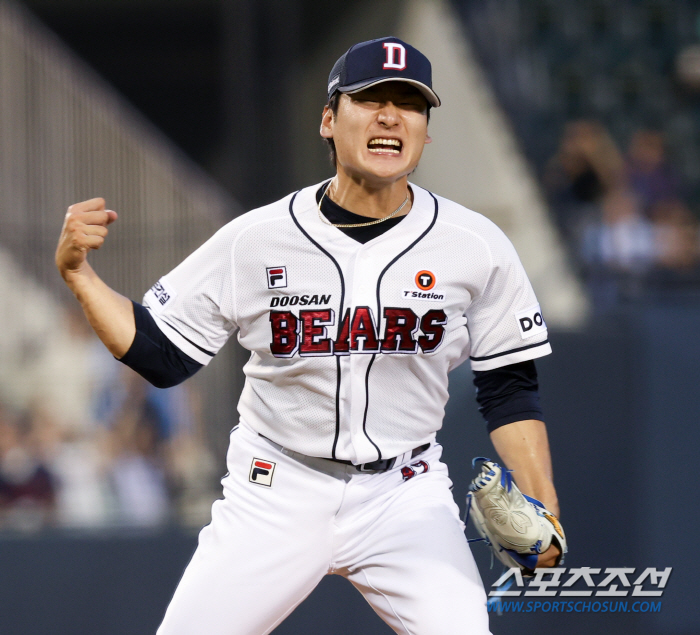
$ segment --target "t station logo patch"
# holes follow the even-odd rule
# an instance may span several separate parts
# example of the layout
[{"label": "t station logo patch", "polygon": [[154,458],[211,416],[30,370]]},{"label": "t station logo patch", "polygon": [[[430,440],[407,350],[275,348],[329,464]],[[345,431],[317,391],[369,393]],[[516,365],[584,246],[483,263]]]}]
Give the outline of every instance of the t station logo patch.
[{"label": "t station logo patch", "polygon": [[443,301],[445,298],[445,294],[435,289],[436,282],[436,278],[434,274],[427,270],[420,270],[415,276],[414,280],[416,287],[420,290],[410,289],[404,289],[402,292],[402,297],[407,298],[434,301]]},{"label": "t station logo patch", "polygon": [[249,477],[249,481],[256,484],[271,487],[273,477],[276,463],[270,461],[257,458],[254,458],[252,462]]},{"label": "t station logo patch", "polygon": [[287,288],[287,275],[285,266],[279,266],[277,267],[271,267],[266,269],[267,273],[268,288],[271,289]]},{"label": "t station logo patch", "polygon": [[426,270],[422,270],[416,274],[415,279],[416,286],[423,291],[428,291],[432,289],[435,285],[436,281],[435,276],[432,272]]}]

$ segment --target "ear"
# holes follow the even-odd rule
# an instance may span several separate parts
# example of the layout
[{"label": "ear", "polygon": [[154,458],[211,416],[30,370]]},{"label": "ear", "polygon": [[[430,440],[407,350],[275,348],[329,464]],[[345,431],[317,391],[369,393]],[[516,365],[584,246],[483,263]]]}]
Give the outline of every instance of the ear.
[{"label": "ear", "polygon": [[425,143],[426,144],[432,143],[432,138],[426,132]]},{"label": "ear", "polygon": [[333,113],[331,109],[326,105],[324,108],[322,115],[322,119],[320,129],[320,133],[321,137],[328,139],[333,138]]}]

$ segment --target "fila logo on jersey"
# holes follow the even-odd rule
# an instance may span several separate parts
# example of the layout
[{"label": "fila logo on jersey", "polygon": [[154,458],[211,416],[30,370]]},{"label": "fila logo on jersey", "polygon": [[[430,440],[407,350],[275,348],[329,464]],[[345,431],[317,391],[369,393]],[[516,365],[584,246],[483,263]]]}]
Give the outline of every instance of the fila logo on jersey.
[{"label": "fila logo on jersey", "polygon": [[[338,335],[335,340],[330,337],[328,329],[336,324],[336,315],[333,309],[301,310],[298,317],[290,311],[270,311],[272,337],[270,349],[273,356],[280,358],[291,358],[297,353],[302,357],[360,354],[416,354],[420,348],[424,353],[431,353],[439,348],[443,340],[447,317],[443,309],[428,310],[421,318],[410,309],[403,307],[386,307],[383,312],[384,321],[384,339],[379,338],[379,327],[370,307],[355,307],[353,315],[348,308],[338,328]],[[422,335],[417,335],[420,328]]]},{"label": "fila logo on jersey", "polygon": [[287,275],[285,266],[281,266],[277,267],[266,268],[267,273],[268,289],[274,289],[283,288],[287,286]]},{"label": "fila logo on jersey", "polygon": [[254,458],[252,462],[249,477],[249,481],[256,484],[271,487],[273,476],[276,465],[277,464],[271,461]]},{"label": "fila logo on jersey", "polygon": [[520,334],[522,339],[526,339],[545,332],[547,328],[542,316],[541,310],[539,304],[535,306],[515,314]]},{"label": "fila logo on jersey", "polygon": [[406,50],[404,46],[398,43],[391,42],[383,43],[383,46],[386,50],[386,60],[383,66],[383,69],[387,69],[404,70],[406,67]]}]

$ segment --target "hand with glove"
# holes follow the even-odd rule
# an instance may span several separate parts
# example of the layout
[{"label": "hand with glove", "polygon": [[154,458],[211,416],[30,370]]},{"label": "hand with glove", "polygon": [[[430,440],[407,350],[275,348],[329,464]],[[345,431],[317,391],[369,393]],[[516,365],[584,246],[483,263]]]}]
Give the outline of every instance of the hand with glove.
[{"label": "hand with glove", "polygon": [[[472,464],[482,460],[481,473],[472,481],[467,499],[467,510],[481,536],[493,550],[496,557],[508,567],[518,567],[527,575],[532,575],[538,566],[557,566],[567,549],[565,536],[558,519],[537,500],[521,493],[508,470],[485,458],[476,458]],[[538,561],[540,555],[549,551],[553,545],[558,551],[551,563]]]}]

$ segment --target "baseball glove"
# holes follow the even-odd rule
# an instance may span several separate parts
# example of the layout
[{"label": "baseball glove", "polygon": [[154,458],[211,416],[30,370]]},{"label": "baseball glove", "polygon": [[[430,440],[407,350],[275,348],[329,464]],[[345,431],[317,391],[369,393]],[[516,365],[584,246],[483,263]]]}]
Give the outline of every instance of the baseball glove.
[{"label": "baseball glove", "polygon": [[474,458],[473,467],[478,461],[482,461],[481,472],[470,484],[470,492],[467,496],[467,519],[471,516],[478,531],[500,561],[509,568],[517,567],[526,575],[534,575],[538,554],[545,552],[553,543],[559,547],[561,554],[555,565],[559,565],[567,548],[566,538],[558,519],[544,507],[542,503],[522,493],[513,480],[509,470],[501,468],[498,464],[482,457]]}]

